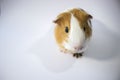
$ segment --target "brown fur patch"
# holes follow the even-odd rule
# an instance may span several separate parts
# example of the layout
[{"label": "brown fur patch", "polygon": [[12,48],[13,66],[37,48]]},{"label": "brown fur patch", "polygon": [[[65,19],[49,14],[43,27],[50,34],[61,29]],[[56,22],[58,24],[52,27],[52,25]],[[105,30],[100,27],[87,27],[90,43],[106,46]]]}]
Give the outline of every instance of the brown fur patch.
[{"label": "brown fur patch", "polygon": [[62,13],[56,17],[58,18],[53,22],[56,23],[55,31],[55,35],[56,41],[59,45],[59,46],[63,47],[62,44],[63,41],[68,40],[66,39],[69,33],[70,32],[66,33],[65,30],[66,25],[70,31],[70,22],[71,14],[67,12],[63,12],[65,13]]},{"label": "brown fur patch", "polygon": [[69,11],[78,19],[76,20],[78,20],[81,27],[83,30],[85,27],[85,34],[86,38],[90,38],[90,37],[92,34],[92,30],[90,26],[88,24],[88,20],[93,17],[87,13],[83,10],[77,9],[76,8]]}]

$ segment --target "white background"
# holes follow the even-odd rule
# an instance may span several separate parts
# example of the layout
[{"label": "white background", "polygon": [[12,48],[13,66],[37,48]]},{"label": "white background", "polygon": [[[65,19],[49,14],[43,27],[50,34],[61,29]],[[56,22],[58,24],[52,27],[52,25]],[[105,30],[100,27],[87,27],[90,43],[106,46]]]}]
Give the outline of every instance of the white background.
[{"label": "white background", "polygon": [[[0,2],[1,7],[0,26],[0,80],[120,80],[120,24],[120,0],[18,0],[3,0],[1,1]],[[82,8],[92,15],[93,17],[92,24],[93,22],[93,34],[88,50],[87,50],[82,58],[78,59],[73,58],[72,55],[60,53],[56,46],[54,42],[53,34],[52,32],[54,27],[52,22],[59,13],[65,10],[70,8],[74,8],[75,7]],[[43,38],[40,37],[45,37]]]}]

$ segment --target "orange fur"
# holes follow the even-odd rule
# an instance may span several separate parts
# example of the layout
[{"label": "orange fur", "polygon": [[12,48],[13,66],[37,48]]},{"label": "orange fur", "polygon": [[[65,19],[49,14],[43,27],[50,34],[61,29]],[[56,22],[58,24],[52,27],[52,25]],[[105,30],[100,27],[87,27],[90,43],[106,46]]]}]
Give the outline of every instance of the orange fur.
[{"label": "orange fur", "polygon": [[70,22],[71,14],[66,12],[64,13],[63,13],[59,15],[58,15],[57,19],[53,22],[57,24],[55,28],[55,35],[56,41],[59,45],[59,46],[63,47],[62,44],[63,40],[68,40],[65,38],[67,38],[69,33],[66,33],[65,30],[66,25],[70,30]]},{"label": "orange fur", "polygon": [[86,30],[85,33],[86,38],[90,38],[90,37],[92,34],[92,30],[90,26],[89,26],[87,21],[89,21],[87,20],[93,17],[87,13],[83,10],[80,10],[75,8],[75,9],[70,10],[71,13],[77,18],[82,29],[85,27]]}]

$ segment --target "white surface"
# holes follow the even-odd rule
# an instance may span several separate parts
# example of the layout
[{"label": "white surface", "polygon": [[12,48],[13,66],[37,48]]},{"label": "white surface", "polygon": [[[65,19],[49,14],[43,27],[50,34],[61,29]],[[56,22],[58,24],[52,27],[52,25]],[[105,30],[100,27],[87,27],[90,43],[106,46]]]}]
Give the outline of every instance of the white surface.
[{"label": "white surface", "polygon": [[[13,0],[15,1],[10,0],[6,1],[7,0],[2,0],[1,3],[0,29],[0,80],[120,80],[120,27],[120,23],[119,25],[120,19],[120,12],[119,8],[120,2],[119,0],[77,0],[70,1],[60,0],[37,0],[33,0],[29,1],[23,0]],[[71,55],[59,53],[59,52],[55,46],[52,35],[52,22],[58,13],[68,8],[72,8],[74,7],[79,7],[84,9],[93,15],[93,37],[92,39],[89,47],[82,58],[78,59],[73,58]],[[42,39],[39,39],[43,36],[46,36]]]}]

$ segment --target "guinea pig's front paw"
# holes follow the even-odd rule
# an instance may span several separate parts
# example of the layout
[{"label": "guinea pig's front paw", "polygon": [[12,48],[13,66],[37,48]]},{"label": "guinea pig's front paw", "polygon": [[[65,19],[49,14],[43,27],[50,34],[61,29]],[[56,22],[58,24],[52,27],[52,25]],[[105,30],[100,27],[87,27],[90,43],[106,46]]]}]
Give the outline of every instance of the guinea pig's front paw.
[{"label": "guinea pig's front paw", "polygon": [[63,48],[62,49],[61,47],[60,52],[65,53],[72,53],[70,54],[75,53],[67,49]]},{"label": "guinea pig's front paw", "polygon": [[61,51],[60,52],[64,53],[68,53],[68,50],[63,48],[59,50]]},{"label": "guinea pig's front paw", "polygon": [[80,53],[74,53],[73,56],[74,57],[78,58],[82,56],[83,56],[83,54],[84,52]]}]

